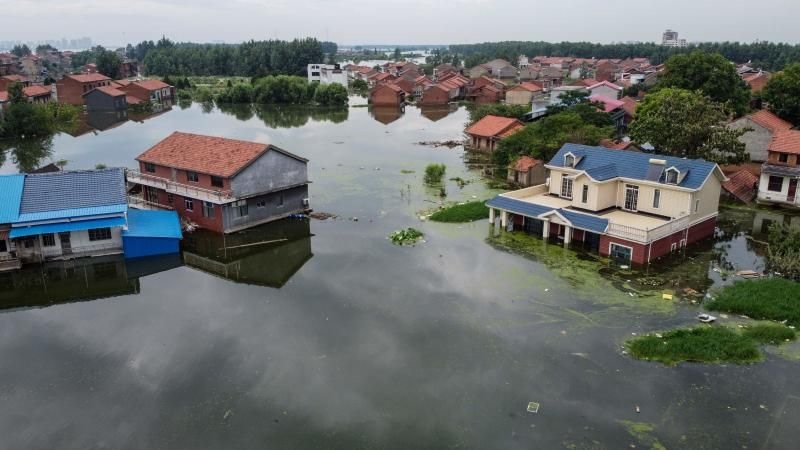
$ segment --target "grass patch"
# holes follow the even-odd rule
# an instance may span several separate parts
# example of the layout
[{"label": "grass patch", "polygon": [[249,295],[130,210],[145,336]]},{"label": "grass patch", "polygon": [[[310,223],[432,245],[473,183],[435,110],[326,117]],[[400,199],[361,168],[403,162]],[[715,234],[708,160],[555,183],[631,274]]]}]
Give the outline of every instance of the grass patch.
[{"label": "grass patch", "polygon": [[446,171],[446,166],[443,164],[438,164],[435,163],[427,165],[425,170],[424,181],[429,184],[436,184],[440,183]]},{"label": "grass patch", "polygon": [[667,332],[662,335],[651,334],[630,340],[626,344],[631,354],[636,358],[651,361],[656,361],[669,365],[675,365],[683,361],[711,363],[727,363],[745,364],[759,361],[762,357],[755,341],[751,338],[725,327],[714,326],[688,329],[679,329]]},{"label": "grass patch", "polygon": [[410,227],[403,230],[399,230],[394,232],[389,235],[389,239],[391,240],[393,244],[400,245],[413,245],[423,238],[424,234],[420,231],[414,228]]},{"label": "grass patch", "polygon": [[778,345],[788,341],[792,341],[796,339],[796,334],[794,330],[784,325],[775,323],[770,323],[768,324],[760,324],[749,326],[742,331],[743,335],[759,343],[766,344]]},{"label": "grass patch", "polygon": [[741,281],[725,287],[718,292],[715,299],[705,305],[707,309],[745,315],[755,319],[763,319],[779,321],[786,321],[789,325],[800,326],[800,283],[780,278],[768,278],[757,280]]},{"label": "grass patch", "polygon": [[434,213],[430,216],[430,220],[439,222],[454,223],[459,223],[470,222],[487,218],[489,217],[489,210],[483,201],[475,201],[466,203],[454,205],[440,210]]},{"label": "grass patch", "polygon": [[402,174],[411,174],[416,173],[414,172],[416,171],[407,169],[403,169],[399,172]]}]

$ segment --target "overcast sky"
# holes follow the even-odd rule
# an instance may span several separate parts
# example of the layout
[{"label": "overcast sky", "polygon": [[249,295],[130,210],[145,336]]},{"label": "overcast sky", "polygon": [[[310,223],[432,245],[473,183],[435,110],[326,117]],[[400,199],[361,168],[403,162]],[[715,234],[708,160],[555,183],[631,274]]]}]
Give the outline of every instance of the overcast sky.
[{"label": "overcast sky", "polygon": [[215,41],[236,42],[249,39],[290,38],[312,36],[345,44],[373,43],[441,44],[512,40],[578,41],[585,40],[596,42],[659,40],[664,29],[673,28],[690,41],[745,41],[764,40],[797,43],[800,39],[796,22],[800,16],[800,0],[603,0],[217,0],[0,0],[0,40],[20,40],[25,41],[89,36],[97,43],[112,45],[157,38],[164,34],[177,41],[211,42]]}]

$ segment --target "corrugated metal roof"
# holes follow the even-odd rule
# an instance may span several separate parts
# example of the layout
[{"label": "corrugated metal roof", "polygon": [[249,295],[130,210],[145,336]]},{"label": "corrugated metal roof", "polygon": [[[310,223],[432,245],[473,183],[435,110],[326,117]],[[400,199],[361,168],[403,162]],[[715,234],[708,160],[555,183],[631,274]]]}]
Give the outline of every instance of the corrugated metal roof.
[{"label": "corrugated metal roof", "polygon": [[79,208],[65,209],[31,213],[20,214],[16,222],[19,223],[60,219],[82,217],[96,215],[118,214],[127,211],[127,203],[122,204],[83,208]]},{"label": "corrugated metal roof", "polygon": [[125,219],[122,217],[113,217],[115,218],[96,219],[90,220],[65,222],[12,228],[9,234],[12,239],[17,238],[42,234],[86,230],[98,228],[103,228],[120,227],[125,225]]},{"label": "corrugated metal roof", "polygon": [[0,176],[0,223],[10,223],[16,221],[19,213],[20,204],[24,185],[25,175],[7,175],[5,176]]},{"label": "corrugated metal roof", "polygon": [[111,169],[80,171],[68,171],[40,174],[29,174],[25,177],[25,181],[20,209],[20,214],[37,213],[114,205],[127,205],[123,168],[111,168]]},{"label": "corrugated metal roof", "polygon": [[497,196],[487,202],[487,206],[534,218],[540,218],[542,215],[550,213],[557,213],[566,219],[576,228],[598,233],[604,233],[609,224],[608,220],[600,217],[573,211],[561,208],[554,208],[523,201],[507,197]]},{"label": "corrugated metal roof", "polygon": [[[688,172],[677,186],[692,189],[699,189],[716,167],[716,164],[702,159],[687,159],[670,156],[635,152],[631,152],[608,149],[601,147],[590,146],[568,143],[563,146],[550,161],[549,166],[564,167],[564,155],[568,152],[583,156],[574,169],[590,172],[589,171],[610,165],[616,166],[616,177],[620,177],[646,181],[651,159],[662,159],[666,161],[665,169],[674,166],[679,167]],[[603,173],[608,170],[604,168]]]},{"label": "corrugated metal roof", "polygon": [[160,211],[129,209],[128,214],[128,229],[122,232],[124,237],[135,237],[168,238],[181,239],[182,237],[180,222],[176,211]]}]

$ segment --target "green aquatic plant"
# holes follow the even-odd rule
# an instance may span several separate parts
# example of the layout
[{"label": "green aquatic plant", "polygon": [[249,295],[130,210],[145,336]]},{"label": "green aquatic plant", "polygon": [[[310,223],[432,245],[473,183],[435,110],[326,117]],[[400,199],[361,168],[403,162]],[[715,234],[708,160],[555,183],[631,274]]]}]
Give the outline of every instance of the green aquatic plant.
[{"label": "green aquatic plant", "polygon": [[629,340],[626,345],[631,354],[636,358],[651,361],[657,361],[667,365],[674,365],[686,361],[692,362],[748,364],[759,361],[762,357],[755,340],[730,328],[718,326],[704,326],[699,328],[678,329],[666,332],[662,334],[654,333]]},{"label": "green aquatic plant", "polygon": [[436,184],[440,183],[446,171],[446,166],[443,164],[439,164],[433,163],[427,165],[425,171],[424,179],[425,183],[430,184]]},{"label": "green aquatic plant", "polygon": [[778,345],[788,341],[792,341],[796,339],[796,333],[793,329],[781,324],[775,323],[763,323],[749,326],[743,329],[742,334],[747,337],[759,343],[766,344]]},{"label": "green aquatic plant", "polygon": [[430,216],[430,220],[439,222],[458,223],[470,222],[487,218],[489,217],[489,210],[483,201],[475,201],[459,204],[457,204],[438,210]]},{"label": "green aquatic plant", "polygon": [[789,325],[800,326],[800,283],[780,278],[767,278],[763,279],[742,281],[726,286],[716,293],[715,298],[705,305],[707,309],[745,315],[755,319],[763,319],[781,321],[786,321]]},{"label": "green aquatic plant", "polygon": [[389,237],[393,244],[400,245],[414,245],[424,237],[424,234],[420,231],[412,227],[410,227],[403,230],[398,230],[390,234]]}]

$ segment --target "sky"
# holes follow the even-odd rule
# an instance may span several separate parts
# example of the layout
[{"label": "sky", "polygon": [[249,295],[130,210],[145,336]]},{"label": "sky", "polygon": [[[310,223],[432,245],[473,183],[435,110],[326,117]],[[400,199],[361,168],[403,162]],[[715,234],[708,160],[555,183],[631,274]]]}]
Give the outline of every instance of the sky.
[{"label": "sky", "polygon": [[760,40],[799,43],[800,37],[796,26],[800,11],[800,0],[638,0],[437,0],[0,0],[0,40],[32,41],[89,36],[97,43],[111,46],[159,38],[163,34],[176,41],[209,42],[238,42],[251,39],[288,39],[311,36],[341,44],[444,44],[515,40],[618,42],[633,41],[660,41],[662,32],[668,28],[680,31],[680,37],[692,41],[751,41]]}]

